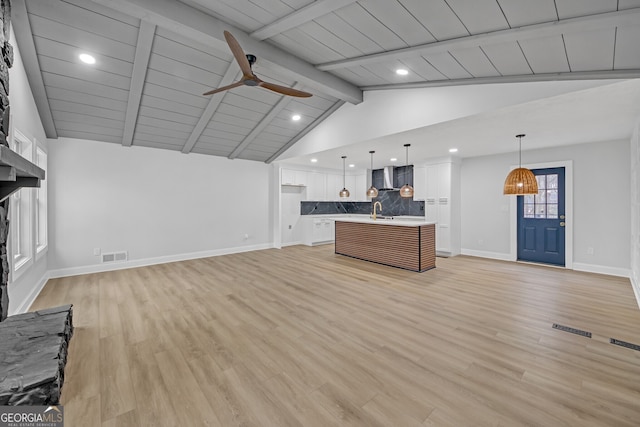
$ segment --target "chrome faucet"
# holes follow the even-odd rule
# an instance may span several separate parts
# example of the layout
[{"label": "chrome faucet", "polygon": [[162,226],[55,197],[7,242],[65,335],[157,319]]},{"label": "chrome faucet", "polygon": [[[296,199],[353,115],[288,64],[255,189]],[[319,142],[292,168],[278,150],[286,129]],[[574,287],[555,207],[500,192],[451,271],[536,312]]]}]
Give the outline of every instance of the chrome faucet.
[{"label": "chrome faucet", "polygon": [[372,215],[373,220],[376,220],[377,216],[376,215],[376,209],[379,205],[380,211],[381,214],[382,212],[382,205],[380,201],[377,201],[374,203]]}]

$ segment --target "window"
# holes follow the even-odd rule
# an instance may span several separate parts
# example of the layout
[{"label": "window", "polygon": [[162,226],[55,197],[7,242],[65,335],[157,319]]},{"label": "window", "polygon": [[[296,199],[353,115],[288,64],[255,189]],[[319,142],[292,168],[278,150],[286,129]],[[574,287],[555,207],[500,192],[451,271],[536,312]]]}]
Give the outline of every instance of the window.
[{"label": "window", "polygon": [[[35,190],[36,204],[35,213],[36,217],[35,220],[36,254],[41,254],[46,250],[48,241],[47,236],[47,186],[46,175],[44,180],[41,181],[40,187]],[[40,147],[36,147],[36,165],[46,171],[47,167],[47,155]]]},{"label": "window", "polygon": [[[32,255],[31,214],[31,209],[32,189],[28,188],[24,188],[11,195],[10,202],[10,226],[9,245],[13,262],[13,272],[15,273],[33,259]],[[32,161],[33,145],[31,141],[18,131],[14,131],[13,137],[10,143],[12,150],[19,154],[27,160]]]},{"label": "window", "polygon": [[558,219],[558,174],[550,174],[546,175],[536,175],[538,186],[538,195],[524,195],[524,218],[554,219]]}]

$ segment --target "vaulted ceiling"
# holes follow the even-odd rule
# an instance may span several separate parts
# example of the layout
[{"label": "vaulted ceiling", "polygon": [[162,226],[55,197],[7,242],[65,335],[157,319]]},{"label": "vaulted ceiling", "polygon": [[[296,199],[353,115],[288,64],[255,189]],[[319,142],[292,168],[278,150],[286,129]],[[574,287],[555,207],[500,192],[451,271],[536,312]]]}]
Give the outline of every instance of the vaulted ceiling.
[{"label": "vaulted ceiling", "polygon": [[[68,137],[268,162],[275,159],[346,102],[359,104],[365,90],[522,81],[640,78],[640,0],[271,0],[267,1],[233,0],[13,0],[13,28],[47,137]],[[261,79],[311,92],[312,98],[285,97],[262,88],[244,86],[206,97],[201,93],[236,81],[242,75],[223,37],[223,30],[231,31],[245,51],[259,57],[253,69]],[[92,53],[97,62],[89,67],[77,60],[80,53]],[[401,77],[394,70],[404,68],[410,73]],[[290,119],[295,113],[302,117],[298,122]]]}]

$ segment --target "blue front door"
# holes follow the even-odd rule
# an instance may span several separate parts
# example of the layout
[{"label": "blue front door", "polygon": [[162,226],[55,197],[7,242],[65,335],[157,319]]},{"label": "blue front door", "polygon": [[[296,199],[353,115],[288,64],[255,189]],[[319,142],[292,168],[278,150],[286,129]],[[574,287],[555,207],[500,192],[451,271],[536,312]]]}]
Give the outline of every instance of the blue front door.
[{"label": "blue front door", "polygon": [[538,195],[518,196],[518,260],[565,266],[565,168],[532,169],[538,183]]}]

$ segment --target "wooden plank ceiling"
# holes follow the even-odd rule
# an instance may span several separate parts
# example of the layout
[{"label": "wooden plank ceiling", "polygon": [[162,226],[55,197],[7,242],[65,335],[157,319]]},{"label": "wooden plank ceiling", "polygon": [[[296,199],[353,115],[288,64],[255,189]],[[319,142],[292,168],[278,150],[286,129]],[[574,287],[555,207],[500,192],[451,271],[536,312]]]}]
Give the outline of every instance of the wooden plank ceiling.
[{"label": "wooden plank ceiling", "polygon": [[[359,0],[274,0],[257,2],[248,0],[47,0],[13,0],[13,29],[48,138],[66,137],[270,162],[345,102],[357,103],[362,100],[362,90],[426,86],[542,80],[640,77],[640,0]],[[313,98],[287,98],[264,89],[245,86],[207,97],[202,92],[238,80],[240,71],[222,37],[225,29],[231,31],[247,52],[259,56],[253,70],[264,80],[312,92]],[[77,58],[80,52],[92,53],[98,62],[92,66],[81,64]],[[396,75],[397,68],[408,69],[408,76]],[[302,117],[298,122],[290,119],[295,113]]]}]

